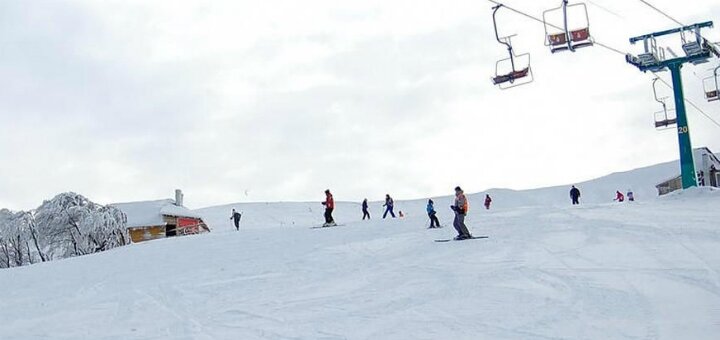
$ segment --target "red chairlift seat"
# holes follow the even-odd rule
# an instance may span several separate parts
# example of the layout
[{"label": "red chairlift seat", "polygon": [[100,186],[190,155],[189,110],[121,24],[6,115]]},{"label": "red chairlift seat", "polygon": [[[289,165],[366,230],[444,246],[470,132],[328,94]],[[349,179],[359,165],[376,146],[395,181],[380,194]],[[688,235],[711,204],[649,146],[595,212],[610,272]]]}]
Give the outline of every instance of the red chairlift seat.
[{"label": "red chairlift seat", "polygon": [[552,34],[548,35],[548,41],[551,46],[567,45],[566,34],[564,33],[558,33],[556,34]]},{"label": "red chairlift seat", "polygon": [[574,48],[579,48],[592,46],[593,44],[589,31],[589,28],[584,28],[571,31],[571,40]]},{"label": "red chairlift seat", "polygon": [[494,86],[495,85],[513,81],[517,79],[523,78],[529,75],[529,67],[528,67],[521,70],[516,70],[504,75],[500,75],[492,78]]},{"label": "red chairlift seat", "polygon": [[[501,89],[507,89],[518,86],[527,84],[533,81],[533,77],[530,64],[530,55],[527,53],[515,55],[511,40],[512,35],[501,38],[498,33],[496,17],[496,13],[504,5],[500,4],[493,8],[493,24],[496,41],[507,48],[508,58],[498,60],[495,65],[495,74],[490,80]],[[521,81],[516,82],[517,79]]]},{"label": "red chairlift seat", "polygon": [[[569,50],[573,51],[577,48],[593,46],[594,42],[590,34],[589,28],[590,24],[586,5],[582,3],[568,4],[568,0],[563,0],[561,6],[556,8],[550,9],[543,12],[543,22],[545,27],[546,39],[545,45],[550,47],[552,53]],[[557,24],[558,20],[562,20],[562,24]],[[571,29],[569,26],[582,28]]]},{"label": "red chairlift seat", "polygon": [[547,36],[548,42],[552,53],[553,53],[570,49],[567,43],[566,33],[562,32],[564,33],[550,34]]}]

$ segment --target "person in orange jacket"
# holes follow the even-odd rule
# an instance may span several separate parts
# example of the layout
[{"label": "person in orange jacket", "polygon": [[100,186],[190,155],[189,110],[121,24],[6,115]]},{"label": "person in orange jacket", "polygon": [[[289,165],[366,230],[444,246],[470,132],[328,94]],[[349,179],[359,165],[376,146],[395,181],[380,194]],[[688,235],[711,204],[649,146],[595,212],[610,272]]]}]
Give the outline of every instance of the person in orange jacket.
[{"label": "person in orange jacket", "polygon": [[325,207],[325,211],[324,216],[326,221],[324,225],[322,226],[329,226],[336,225],[336,224],[332,216],[332,213],[334,209],[334,200],[332,195],[329,189],[325,191],[326,196],[326,200],[322,203]]},{"label": "person in orange jacket", "polygon": [[455,217],[453,225],[458,233],[458,236],[454,238],[457,240],[471,239],[472,237],[464,221],[469,209],[469,204],[463,190],[459,186],[455,188],[455,199],[454,204],[450,207],[455,213]]}]

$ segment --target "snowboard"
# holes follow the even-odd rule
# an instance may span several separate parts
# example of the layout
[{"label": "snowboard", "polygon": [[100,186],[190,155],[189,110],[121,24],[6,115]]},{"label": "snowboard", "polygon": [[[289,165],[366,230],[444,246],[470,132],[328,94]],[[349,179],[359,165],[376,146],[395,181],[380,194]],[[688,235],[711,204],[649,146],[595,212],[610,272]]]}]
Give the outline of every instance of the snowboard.
[{"label": "snowboard", "polygon": [[467,239],[459,240],[455,240],[454,238],[448,239],[440,239],[434,241],[436,242],[444,242],[457,241],[461,241],[475,239],[485,239],[490,238],[487,236],[474,236],[472,237]]}]

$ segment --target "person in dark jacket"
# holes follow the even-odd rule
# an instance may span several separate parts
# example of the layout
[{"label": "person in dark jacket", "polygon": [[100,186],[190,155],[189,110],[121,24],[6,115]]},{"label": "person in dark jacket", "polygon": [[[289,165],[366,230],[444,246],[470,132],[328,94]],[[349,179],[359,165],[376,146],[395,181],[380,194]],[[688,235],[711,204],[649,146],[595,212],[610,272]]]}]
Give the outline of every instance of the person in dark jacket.
[{"label": "person in dark jacket", "polygon": [[336,224],[332,216],[332,213],[334,209],[334,200],[332,195],[329,189],[325,191],[326,196],[326,200],[321,203],[326,207],[324,216],[326,221],[324,225],[322,226],[329,226],[336,225]]},{"label": "person in dark jacket", "polygon": [[573,185],[570,191],[570,196],[572,200],[572,204],[574,205],[578,205],[579,203],[580,193],[579,189],[578,189]]},{"label": "person in dark jacket", "polygon": [[440,228],[440,224],[438,218],[437,219],[437,214],[434,208],[434,203],[432,199],[429,199],[427,205],[426,210],[428,215],[430,219],[430,227],[428,228]]},{"label": "person in dark jacket", "polygon": [[237,231],[239,231],[239,225],[241,217],[241,213],[238,212],[234,209],[232,209],[232,214],[230,218],[230,219],[234,221],[234,225],[235,225]]},{"label": "person in dark jacket", "polygon": [[386,218],[388,213],[394,218],[396,217],[393,210],[394,208],[394,202],[392,198],[391,198],[389,194],[386,194],[385,205],[384,203],[383,207],[387,207],[383,215],[383,219],[385,219]]},{"label": "person in dark jacket", "polygon": [[362,203],[363,220],[365,220],[367,218],[368,220],[371,219],[368,209],[368,202],[366,197]]},{"label": "person in dark jacket", "polygon": [[485,202],[484,200],[484,205],[486,208],[486,210],[489,210],[492,200],[488,193],[487,195],[486,193]]},{"label": "person in dark jacket", "polygon": [[454,239],[458,240],[462,240],[472,238],[472,235],[470,234],[464,221],[468,211],[469,211],[469,204],[467,198],[462,190],[459,186],[455,188],[455,201],[451,208],[455,213],[455,217],[453,225],[458,233],[458,236]]}]

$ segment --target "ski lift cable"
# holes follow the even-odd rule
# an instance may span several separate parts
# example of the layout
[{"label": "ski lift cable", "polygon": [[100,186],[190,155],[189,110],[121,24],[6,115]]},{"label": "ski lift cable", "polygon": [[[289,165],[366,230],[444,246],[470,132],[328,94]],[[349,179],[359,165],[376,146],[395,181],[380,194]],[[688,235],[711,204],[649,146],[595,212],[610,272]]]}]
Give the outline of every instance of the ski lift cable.
[{"label": "ski lift cable", "polygon": [[623,16],[614,11],[613,11],[606,7],[598,4],[590,0],[587,0],[588,3],[612,15],[623,20],[625,20],[627,19]]},{"label": "ski lift cable", "polygon": [[[501,2],[493,0],[486,0],[496,5],[501,5],[505,8],[516,13],[525,17],[543,24],[546,24],[543,20],[507,5]],[[720,128],[720,123],[706,113],[697,105],[685,96],[685,102],[687,103]],[[595,45],[597,45],[607,49],[613,52],[626,56],[628,53],[599,42],[595,40]],[[657,72],[652,72],[653,75],[659,78],[661,82],[669,88],[673,89],[672,85],[665,81]],[[557,26],[552,24],[548,23],[548,25],[557,29],[562,30],[563,28]],[[655,7],[643,0],[639,0],[657,10]],[[670,19],[676,22],[676,20]]]},{"label": "ski lift cable", "polygon": [[[683,27],[687,26],[681,22],[660,9],[652,4],[645,0],[637,0],[639,1],[657,12],[661,15],[674,22],[682,27]],[[707,41],[712,44],[712,42],[701,34],[699,32],[698,35]]]},{"label": "ski lift cable", "polygon": [[[555,25],[550,23],[547,23],[543,20],[534,16],[521,11],[502,3],[498,1],[488,0],[488,1],[497,5],[501,5],[507,9],[526,17],[530,19],[538,22],[542,24],[546,24],[551,27],[555,28],[559,30],[564,30],[564,28]],[[620,54],[624,56],[628,54],[620,50],[612,47],[608,45],[595,41],[594,44],[600,46],[609,50],[616,53]]]},{"label": "ski lift cable", "polygon": [[643,0],[638,0],[642,3],[646,5],[665,17],[683,27],[685,26],[683,23],[677,20],[668,14],[658,8],[647,1]]}]

